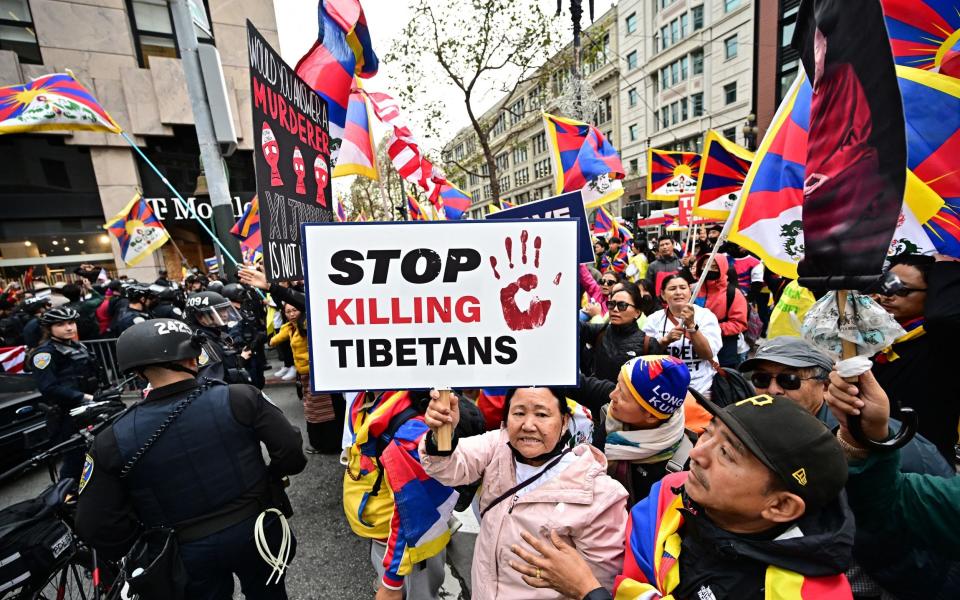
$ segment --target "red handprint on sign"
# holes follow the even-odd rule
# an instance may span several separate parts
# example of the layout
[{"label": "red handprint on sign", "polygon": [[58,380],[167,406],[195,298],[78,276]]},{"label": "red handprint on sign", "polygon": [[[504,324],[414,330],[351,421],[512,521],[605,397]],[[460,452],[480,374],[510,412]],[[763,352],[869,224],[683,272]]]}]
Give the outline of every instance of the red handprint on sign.
[{"label": "red handprint on sign", "polygon": [[[521,276],[515,281],[507,285],[500,290],[500,297],[501,307],[506,324],[513,331],[527,330],[539,328],[544,324],[552,303],[548,300],[542,300],[535,295],[526,310],[521,310],[516,301],[516,295],[521,290],[529,292],[535,289],[540,281],[535,273],[528,273]],[[529,235],[527,230],[522,230],[520,238],[521,246],[521,264],[526,265],[528,261],[527,246]],[[534,253],[533,267],[538,270],[540,264],[540,256],[542,241],[540,237],[536,236],[533,241]],[[509,270],[514,268],[513,255],[513,238],[507,237],[504,241]],[[499,280],[501,276],[497,269],[498,262],[496,256],[490,256],[490,262],[495,278]],[[559,285],[561,273],[557,273],[553,281],[554,285]]]}]

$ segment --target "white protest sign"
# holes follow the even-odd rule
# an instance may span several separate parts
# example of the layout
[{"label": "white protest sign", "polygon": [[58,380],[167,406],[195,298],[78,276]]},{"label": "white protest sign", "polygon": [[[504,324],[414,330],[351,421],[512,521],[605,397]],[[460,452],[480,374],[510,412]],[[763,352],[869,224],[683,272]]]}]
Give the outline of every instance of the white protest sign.
[{"label": "white protest sign", "polygon": [[313,390],[323,391],[409,389],[443,386],[462,388],[577,385],[577,220],[557,220],[304,224],[303,234]]}]

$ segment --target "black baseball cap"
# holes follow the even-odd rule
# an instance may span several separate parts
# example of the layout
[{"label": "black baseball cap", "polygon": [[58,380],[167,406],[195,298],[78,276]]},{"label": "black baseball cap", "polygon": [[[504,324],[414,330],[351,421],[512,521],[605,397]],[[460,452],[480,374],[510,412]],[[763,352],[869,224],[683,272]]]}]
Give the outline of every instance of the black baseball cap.
[{"label": "black baseball cap", "polygon": [[753,454],[779,477],[789,490],[802,498],[811,510],[819,509],[836,498],[845,485],[848,474],[847,460],[835,437],[822,422],[785,396],[758,395],[721,408],[709,401],[702,403],[707,410],[726,425]]}]

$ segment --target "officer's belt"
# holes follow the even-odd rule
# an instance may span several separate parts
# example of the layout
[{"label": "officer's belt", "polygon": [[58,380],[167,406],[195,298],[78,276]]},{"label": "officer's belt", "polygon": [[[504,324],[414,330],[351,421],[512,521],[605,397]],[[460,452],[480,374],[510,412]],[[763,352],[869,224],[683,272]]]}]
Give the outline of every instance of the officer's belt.
[{"label": "officer's belt", "polygon": [[255,485],[253,489],[257,490],[257,496],[223,513],[217,512],[192,518],[173,526],[180,544],[184,544],[204,538],[258,515],[265,510],[273,506],[269,475]]}]

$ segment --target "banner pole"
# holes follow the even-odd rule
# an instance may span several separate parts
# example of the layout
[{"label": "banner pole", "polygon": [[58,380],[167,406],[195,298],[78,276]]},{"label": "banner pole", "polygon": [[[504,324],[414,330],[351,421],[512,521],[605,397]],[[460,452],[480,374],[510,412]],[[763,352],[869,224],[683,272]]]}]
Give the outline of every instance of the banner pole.
[{"label": "banner pole", "polygon": [[698,280],[692,292],[691,303],[696,299],[699,292],[706,280],[706,276],[710,269],[714,261],[720,247],[726,240],[732,228],[738,209],[741,199],[738,198],[737,203],[732,207],[719,236],[707,259],[704,263],[702,271],[699,275]]},{"label": "banner pole", "polygon": [[173,193],[182,210],[190,215],[210,237],[214,243],[231,262],[235,266],[239,267],[240,264],[229,251],[196,213],[193,209],[167,179],[134,142],[127,136],[126,132],[121,131],[120,135],[139,155],[145,162],[158,176],[161,180]]}]

